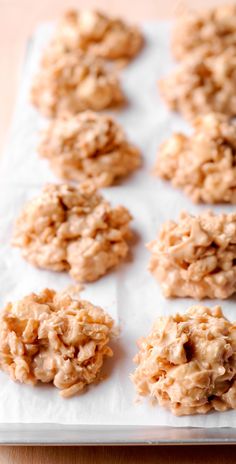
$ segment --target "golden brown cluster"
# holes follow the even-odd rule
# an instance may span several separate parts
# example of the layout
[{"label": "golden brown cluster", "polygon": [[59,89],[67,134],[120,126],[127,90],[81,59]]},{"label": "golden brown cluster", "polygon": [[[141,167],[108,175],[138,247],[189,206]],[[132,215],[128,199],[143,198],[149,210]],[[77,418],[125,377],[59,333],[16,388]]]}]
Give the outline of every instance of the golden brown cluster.
[{"label": "golden brown cluster", "polygon": [[236,292],[236,213],[216,215],[212,212],[205,212],[198,216],[192,216],[185,212],[180,215],[179,222],[169,221],[163,224],[157,238],[150,243],[148,247],[152,254],[149,267],[150,271],[161,285],[165,297],[189,297],[201,299],[206,297],[224,299],[229,297]]},{"label": "golden brown cluster", "polygon": [[217,112],[232,116],[236,115],[236,54],[235,50],[229,48],[223,53],[216,56],[208,55],[207,53],[197,50],[180,63],[175,71],[169,76],[160,80],[159,85],[160,91],[164,99],[171,110],[181,112],[187,119],[191,120],[201,114],[205,114],[211,112]]},{"label": "golden brown cluster", "polygon": [[236,4],[228,4],[197,12],[192,11],[182,16],[176,23],[172,38],[172,49],[175,57],[179,60],[181,60],[197,49],[205,50],[212,55],[218,55],[223,52],[228,48],[232,48],[236,49]]},{"label": "golden brown cluster", "polygon": [[123,103],[124,99],[118,79],[113,71],[109,70],[101,59],[89,56],[80,51],[75,52],[65,53],[58,56],[46,66],[42,66],[35,78],[31,90],[31,101],[45,116],[50,117],[68,115],[72,115],[87,109],[99,111],[112,106],[116,106]]},{"label": "golden brown cluster", "polygon": [[157,318],[150,334],[139,341],[140,350],[134,359],[138,366],[132,376],[138,395],[149,396],[178,416],[200,413],[206,413],[211,410],[222,411],[229,409],[236,409],[236,325],[229,322],[224,316],[219,306],[211,309],[203,306],[193,306],[184,314]]},{"label": "golden brown cluster", "polygon": [[57,271],[68,271],[73,278],[79,282],[96,280],[103,275],[111,268],[118,264],[127,256],[129,248],[128,241],[132,236],[129,226],[131,216],[128,210],[122,206],[112,207],[101,195],[94,191],[73,187],[66,184],[55,185],[51,184],[45,187],[40,196],[29,202],[24,208],[15,224],[13,240],[13,245],[20,248],[25,259],[37,267]]},{"label": "golden brown cluster", "polygon": [[108,345],[112,333],[113,321],[102,309],[93,305],[87,301],[72,299],[69,295],[57,293],[53,290],[45,289],[39,294],[33,293],[14,303],[9,303],[0,313],[0,368],[9,374],[12,380],[34,385],[38,382],[51,383],[60,390],[61,396],[66,397],[72,396],[78,393],[88,385],[98,380],[103,363],[105,357],[113,354],[111,349]]},{"label": "golden brown cluster", "polygon": [[89,10],[83,10],[79,11],[73,10],[69,10],[63,16],[59,23],[51,44],[49,45],[47,57],[50,59],[50,55],[72,51],[80,50],[94,57],[101,57],[105,59],[112,60],[122,59],[129,60],[133,58],[140,50],[143,44],[143,37],[138,27],[128,25],[123,19],[110,17],[99,11]]},{"label": "golden brown cluster", "polygon": [[59,115],[74,114],[89,109],[97,111],[123,104],[125,99],[121,89],[118,77],[107,61],[116,59],[129,60],[139,52],[143,43],[143,36],[137,27],[130,26],[120,19],[113,19],[97,11],[84,10],[79,12],[72,10],[65,13],[58,25],[54,37],[45,50],[42,58],[40,70],[36,76],[31,91],[31,102],[47,117],[54,117]]},{"label": "golden brown cluster", "polygon": [[111,185],[119,178],[127,175],[140,166],[141,159],[139,150],[127,141],[123,129],[112,117],[89,111],[85,111],[73,117],[61,118],[52,120],[48,127],[42,135],[39,151],[40,155],[48,159],[52,168],[58,176],[65,179],[79,181],[92,180],[96,186],[102,187]]},{"label": "golden brown cluster", "polygon": [[160,146],[154,170],[155,175],[170,181],[176,187],[183,189],[186,194],[189,195],[194,202],[215,203],[229,203],[236,204],[236,125],[234,120],[229,119],[226,115],[215,113],[210,113],[204,116],[194,119],[194,131],[192,135],[188,136],[181,133],[175,133],[166,141]]}]

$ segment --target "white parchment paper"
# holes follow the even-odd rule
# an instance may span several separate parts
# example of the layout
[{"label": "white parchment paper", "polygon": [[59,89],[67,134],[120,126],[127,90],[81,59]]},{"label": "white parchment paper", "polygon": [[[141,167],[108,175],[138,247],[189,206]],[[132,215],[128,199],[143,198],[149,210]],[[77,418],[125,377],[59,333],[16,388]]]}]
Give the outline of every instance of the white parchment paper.
[{"label": "white parchment paper", "polygon": [[[129,377],[134,368],[132,359],[137,350],[135,340],[148,333],[156,316],[185,311],[195,301],[187,299],[165,300],[158,285],[147,270],[149,255],[144,244],[154,238],[162,222],[171,218],[177,219],[182,208],[194,213],[202,210],[205,206],[195,206],[179,191],[173,189],[169,183],[165,183],[151,176],[150,172],[154,162],[158,145],[175,130],[189,131],[190,129],[180,116],[170,113],[159,97],[156,83],[159,78],[167,73],[173,65],[169,49],[170,24],[157,22],[144,24],[143,29],[146,39],[146,45],[141,55],[122,72],[122,84],[129,102],[127,108],[114,114],[123,125],[131,140],[139,146],[143,153],[143,168],[118,186],[104,189],[104,195],[114,204],[121,203],[129,208],[134,218],[133,227],[137,236],[137,242],[133,249],[133,258],[97,282],[87,285],[82,296],[101,306],[113,316],[121,328],[121,336],[112,343],[115,355],[105,365],[106,380],[88,390],[80,396],[65,400],[60,397],[57,389],[50,386],[40,385],[34,388],[13,383],[5,373],[0,373],[0,423],[52,423],[85,425],[108,424],[211,427],[220,426],[234,426],[236,422],[236,412],[214,413],[202,416],[176,418],[169,412],[157,406],[153,407],[145,400],[139,404],[134,404],[135,392]],[[0,203],[0,308],[8,301],[13,301],[28,293],[50,287],[60,290],[73,282],[65,273],[48,272],[36,269],[22,259],[19,250],[11,248],[10,241],[14,220],[27,200],[37,195],[45,182],[58,181],[51,172],[46,161],[39,158],[37,154],[38,132],[46,123],[30,105],[28,99],[31,80],[37,69],[40,54],[51,33],[52,25],[42,25],[37,31],[32,41],[25,67],[8,147],[1,164]],[[235,300],[223,301],[224,314],[231,320],[236,319]],[[217,211],[231,211],[230,207],[213,207]],[[220,301],[206,301],[211,307]]]}]

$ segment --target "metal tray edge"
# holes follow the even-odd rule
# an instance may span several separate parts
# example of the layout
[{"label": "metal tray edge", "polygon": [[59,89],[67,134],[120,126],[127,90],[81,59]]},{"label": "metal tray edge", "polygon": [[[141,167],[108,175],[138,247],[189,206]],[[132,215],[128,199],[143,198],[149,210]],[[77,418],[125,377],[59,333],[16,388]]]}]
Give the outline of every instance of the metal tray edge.
[{"label": "metal tray edge", "polygon": [[182,445],[225,444],[236,444],[236,428],[186,428],[163,427],[119,426],[108,425],[106,426],[77,426],[54,424],[6,424],[0,426],[0,444],[3,445]]}]

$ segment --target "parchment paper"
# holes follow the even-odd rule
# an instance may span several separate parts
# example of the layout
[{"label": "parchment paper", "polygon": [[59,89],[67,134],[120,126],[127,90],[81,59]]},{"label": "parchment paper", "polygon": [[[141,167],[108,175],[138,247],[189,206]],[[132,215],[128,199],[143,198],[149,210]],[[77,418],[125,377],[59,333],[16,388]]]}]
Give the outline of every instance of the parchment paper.
[{"label": "parchment paper", "polygon": [[[146,45],[141,55],[122,72],[122,82],[129,104],[127,108],[114,114],[124,127],[131,140],[142,149],[144,162],[142,169],[118,186],[104,189],[104,195],[114,204],[121,203],[129,208],[134,218],[133,227],[137,236],[137,242],[132,248],[133,258],[95,283],[87,285],[82,296],[101,306],[113,316],[121,328],[121,336],[112,343],[115,356],[105,364],[106,379],[98,385],[90,388],[83,394],[67,400],[61,399],[57,389],[50,386],[40,385],[34,388],[12,382],[5,373],[0,373],[0,423],[53,423],[89,425],[100,424],[214,427],[219,426],[233,426],[236,422],[236,412],[214,413],[202,416],[176,418],[169,412],[157,406],[152,407],[147,400],[135,405],[135,391],[129,377],[134,368],[132,358],[137,351],[136,340],[149,332],[156,316],[185,311],[194,301],[190,299],[165,300],[158,285],[147,270],[149,255],[144,244],[154,238],[162,222],[171,218],[177,219],[182,208],[194,213],[204,210],[204,206],[195,206],[179,191],[173,189],[169,183],[165,183],[151,176],[150,172],[154,162],[158,145],[175,130],[191,131],[180,116],[170,113],[159,97],[156,83],[159,78],[167,73],[173,65],[169,49],[170,23],[156,22],[142,25],[146,40]],[[42,25],[35,33],[25,67],[8,147],[1,164],[0,206],[0,308],[5,303],[19,298],[28,293],[50,287],[60,290],[73,282],[65,273],[57,273],[38,270],[23,260],[19,250],[11,248],[10,243],[13,222],[27,200],[37,195],[44,184],[50,181],[58,181],[51,172],[46,161],[39,158],[37,154],[38,132],[46,123],[28,103],[30,83],[37,69],[40,54],[52,31],[52,25]],[[222,302],[224,313],[231,321],[236,318],[235,299]],[[213,209],[228,211],[232,209],[226,206]],[[204,301],[212,306],[220,301]]]}]

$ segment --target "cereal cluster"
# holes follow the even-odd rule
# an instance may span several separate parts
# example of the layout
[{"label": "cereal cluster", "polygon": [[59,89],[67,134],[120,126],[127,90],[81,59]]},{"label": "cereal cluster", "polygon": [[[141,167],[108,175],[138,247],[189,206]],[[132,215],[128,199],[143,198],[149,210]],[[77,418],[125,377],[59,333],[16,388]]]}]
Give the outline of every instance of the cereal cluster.
[{"label": "cereal cluster", "polygon": [[202,306],[196,306],[191,308],[184,314],[157,318],[150,334],[139,341],[140,352],[135,356],[135,361],[138,365],[132,377],[139,395],[149,396],[178,416],[200,413],[206,413],[211,410],[224,411],[231,408],[236,409],[236,325],[229,322],[223,315],[220,307],[210,308]]},{"label": "cereal cluster", "polygon": [[116,179],[125,176],[140,166],[140,154],[139,150],[127,141],[123,130],[119,124],[115,122],[113,118],[109,116],[88,111],[86,111],[72,117],[61,118],[52,120],[47,129],[44,131],[39,148],[39,153],[44,157],[48,159],[53,170],[61,178],[78,181],[93,180],[98,187],[108,186],[114,183]]},{"label": "cereal cluster", "polygon": [[39,294],[33,293],[14,303],[9,303],[0,313],[0,368],[9,374],[12,380],[34,385],[39,381],[45,383],[51,383],[60,390],[61,396],[68,397],[76,394],[83,390],[86,386],[98,380],[105,357],[113,354],[111,349],[108,345],[112,333],[113,321],[101,308],[94,306],[87,301],[73,299],[68,295],[56,293],[52,290],[46,289]]},{"label": "cereal cluster", "polygon": [[197,49],[206,50],[211,54],[216,56],[223,52],[230,47],[236,49],[236,4],[229,4],[227,5],[222,5],[212,9],[206,9],[200,12],[194,12],[192,11],[182,16],[176,23],[172,38],[172,49],[174,56],[178,59],[183,59]]},{"label": "cereal cluster", "polygon": [[15,224],[12,245],[20,248],[25,259],[35,266],[55,271],[68,271],[73,278],[79,282],[96,280],[126,257],[129,249],[128,242],[132,235],[129,225],[131,217],[127,209],[122,206],[112,207],[100,194],[94,191],[70,186],[66,184],[55,185],[52,184],[45,186],[40,196],[29,202],[24,208]]},{"label": "cereal cluster", "polygon": [[172,72],[170,76],[164,78],[159,81],[159,88],[163,97],[170,109],[181,113],[190,121],[200,114],[205,114],[209,112],[217,112],[232,116],[236,115],[236,50],[228,48],[224,53],[217,56],[213,56],[198,50],[195,51],[178,65],[177,69]]},{"label": "cereal cluster", "polygon": [[194,133],[188,137],[181,133],[175,133],[165,142],[160,146],[154,170],[154,173],[164,179],[172,181],[173,186],[181,188],[194,202],[215,203],[220,203],[224,202],[229,203],[236,204],[236,123],[225,115],[214,113],[210,113],[204,116],[194,119]]},{"label": "cereal cluster", "polygon": [[64,15],[59,23],[52,41],[47,50],[47,59],[57,53],[64,53],[70,51],[81,50],[94,57],[101,57],[105,59],[112,60],[122,59],[129,60],[135,56],[140,50],[143,44],[143,37],[138,27],[129,25],[120,18],[112,18],[99,11],[87,10],[75,11],[77,10],[69,10]]},{"label": "cereal cluster", "polygon": [[236,213],[216,215],[212,212],[205,212],[198,216],[192,216],[185,212],[180,215],[179,222],[169,221],[163,224],[157,238],[147,245],[152,254],[149,266],[150,271],[161,285],[165,297],[190,297],[200,299],[208,297],[213,298],[226,299],[236,292]]},{"label": "cereal cluster", "polygon": [[100,59],[91,57],[80,51],[76,51],[59,55],[56,59],[46,66],[42,66],[35,78],[31,90],[31,102],[42,112],[44,116],[53,117],[60,115],[75,114],[81,111],[88,109],[99,111],[112,106],[120,105],[124,100],[118,79],[112,71],[108,70],[104,62]]},{"label": "cereal cluster", "polygon": [[85,10],[79,12],[72,10],[65,13],[58,25],[54,37],[45,50],[42,57],[40,69],[34,80],[31,91],[31,102],[47,117],[54,117],[59,115],[74,114],[89,109],[97,111],[123,104],[125,99],[121,89],[118,77],[107,61],[116,59],[129,60],[139,52],[143,43],[143,36],[137,27],[130,26],[120,19],[114,19],[96,11]]}]

